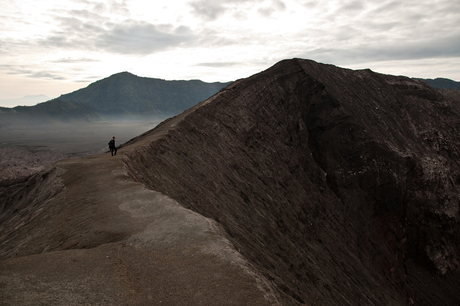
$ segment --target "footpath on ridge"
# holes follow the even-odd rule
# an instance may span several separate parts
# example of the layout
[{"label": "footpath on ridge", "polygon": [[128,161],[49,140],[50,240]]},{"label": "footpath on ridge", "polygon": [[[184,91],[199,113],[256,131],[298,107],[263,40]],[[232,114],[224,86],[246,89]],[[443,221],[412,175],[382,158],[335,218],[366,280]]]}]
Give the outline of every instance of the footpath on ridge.
[{"label": "footpath on ridge", "polygon": [[32,216],[27,224],[23,224],[10,233],[11,239],[0,246],[0,251],[13,250],[14,256],[0,261],[0,305],[279,305],[270,284],[256,273],[234,248],[214,221],[184,208],[175,201],[160,193],[146,188],[141,184],[132,181],[127,175],[121,160],[125,152],[158,138],[177,123],[185,113],[164,123],[162,127],[141,136],[138,140],[119,149],[117,155],[113,157],[106,153],[82,159],[69,159],[56,162],[52,172],[63,190],[33,211],[28,211]]}]

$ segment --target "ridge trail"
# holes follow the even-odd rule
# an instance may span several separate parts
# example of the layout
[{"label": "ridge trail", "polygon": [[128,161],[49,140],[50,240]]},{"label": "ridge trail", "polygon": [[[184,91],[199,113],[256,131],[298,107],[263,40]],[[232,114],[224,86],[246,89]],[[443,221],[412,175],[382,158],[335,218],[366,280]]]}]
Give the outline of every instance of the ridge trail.
[{"label": "ridge trail", "polygon": [[[57,162],[53,167],[59,169],[58,179],[63,184],[63,190],[44,204],[30,223],[15,229],[13,237],[23,237],[21,247],[16,249],[16,256],[0,261],[0,305],[80,305],[84,304],[103,305],[278,305],[277,299],[267,281],[257,274],[234,248],[214,221],[182,207],[177,202],[158,192],[150,190],[128,178],[121,159],[125,153],[135,147],[159,138],[187,115],[187,112],[165,122],[156,130],[143,134],[137,142],[123,146],[115,157],[105,154],[96,155],[81,159],[68,159]],[[2,251],[15,248],[0,240]]]}]

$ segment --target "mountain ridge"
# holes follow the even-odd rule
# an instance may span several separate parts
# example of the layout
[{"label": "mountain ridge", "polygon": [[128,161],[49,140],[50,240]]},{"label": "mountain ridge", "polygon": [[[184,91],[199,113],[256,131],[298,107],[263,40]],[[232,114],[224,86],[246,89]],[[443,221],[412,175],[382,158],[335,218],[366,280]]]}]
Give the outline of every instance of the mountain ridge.
[{"label": "mountain ridge", "polygon": [[[454,287],[460,283],[458,259],[458,210],[455,177],[458,170],[458,118],[460,114],[460,104],[424,82],[408,78],[380,74],[367,70],[355,71],[305,60],[296,59],[283,61],[268,69],[247,79],[236,81],[191,113],[162,139],[128,152],[124,161],[134,179],[173,198],[183,205],[221,223],[238,250],[269,279],[275,283],[286,304],[351,305],[383,305],[393,303],[397,305],[458,303],[460,298]],[[439,273],[432,281],[418,277]],[[435,228],[445,228],[432,236]]]},{"label": "mountain ridge", "polygon": [[460,90],[460,82],[445,78],[426,79],[420,78],[414,78],[420,80],[421,80],[426,82],[432,86],[438,89],[449,89]]},{"label": "mountain ridge", "polygon": [[[234,82],[213,96],[123,145],[114,158],[104,153],[84,159],[66,160],[24,182],[23,187],[0,193],[4,206],[0,219],[16,210],[22,212],[4,223],[0,264],[3,283],[0,290],[13,303],[26,296],[31,302],[43,297],[48,301],[91,301],[102,304],[166,304],[305,305],[455,305],[460,303],[459,238],[459,181],[460,101],[421,81],[362,70],[356,71],[300,59],[284,60],[258,74]],[[72,290],[55,290],[51,284],[67,288]]]},{"label": "mountain ridge", "polygon": [[88,122],[104,120],[147,120],[153,117],[166,117],[176,115],[213,95],[228,84],[219,82],[207,83],[199,80],[181,81],[171,81],[137,76],[128,72],[121,72],[95,82],[86,87],[51,100],[32,106],[17,106],[12,108],[0,107],[0,128],[13,125],[46,124],[76,122]]},{"label": "mountain ridge", "polygon": [[87,103],[103,114],[112,115],[168,114],[173,115],[177,114],[191,107],[216,93],[221,89],[230,83],[219,83],[221,82],[207,83],[199,80],[181,81],[169,81],[153,78],[140,77],[128,72],[121,72],[95,82],[86,87],[71,93],[59,96],[59,99],[66,101],[73,101],[79,103]]},{"label": "mountain ridge", "polygon": [[[57,98],[42,102],[36,105],[30,106],[0,107],[0,113],[14,114],[12,118],[0,117],[3,126],[14,124],[15,120],[25,120],[31,123],[40,121],[45,123],[60,122],[97,120],[103,118],[121,117],[128,118],[144,117],[150,115],[173,116],[213,95],[232,82],[218,82],[208,83],[198,80],[166,80],[157,78],[139,77],[125,70],[97,81],[85,87],[70,93],[64,94]],[[438,89],[460,91],[460,83],[446,78],[427,79],[413,78],[417,80],[421,80]],[[47,96],[41,95],[35,95],[13,100],[22,101],[39,98],[43,100]],[[30,117],[32,112],[45,117],[30,121]],[[82,105],[76,113],[71,110],[79,107],[72,106],[68,103],[78,103]],[[64,109],[70,108],[67,115],[63,113]],[[60,107],[57,102],[68,102]],[[52,101],[52,105],[45,106],[43,105]],[[450,95],[459,95],[456,91]],[[151,84],[145,86],[146,82]],[[143,86],[136,83],[143,83]],[[155,87],[153,89],[147,87]]]}]

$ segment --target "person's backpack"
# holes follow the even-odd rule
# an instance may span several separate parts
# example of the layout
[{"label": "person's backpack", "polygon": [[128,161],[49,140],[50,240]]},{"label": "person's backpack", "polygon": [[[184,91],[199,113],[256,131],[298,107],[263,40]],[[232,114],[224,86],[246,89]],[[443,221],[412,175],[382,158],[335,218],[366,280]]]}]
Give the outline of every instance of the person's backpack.
[{"label": "person's backpack", "polygon": [[109,141],[108,145],[110,149],[114,147],[114,140],[110,140],[110,143]]}]

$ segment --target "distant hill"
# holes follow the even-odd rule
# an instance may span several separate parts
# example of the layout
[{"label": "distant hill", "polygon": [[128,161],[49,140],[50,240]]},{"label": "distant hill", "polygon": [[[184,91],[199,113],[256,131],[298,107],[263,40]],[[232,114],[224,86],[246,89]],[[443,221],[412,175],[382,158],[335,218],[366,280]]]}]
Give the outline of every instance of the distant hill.
[{"label": "distant hill", "polygon": [[426,82],[433,87],[437,88],[438,89],[451,89],[460,90],[460,82],[452,81],[454,80],[444,78],[428,79],[422,79],[418,78],[418,80],[421,80]]},{"label": "distant hill", "polygon": [[200,80],[180,81],[169,81],[153,78],[139,77],[128,72],[122,72],[96,82],[84,88],[71,93],[60,96],[59,99],[63,101],[73,101],[79,103],[85,103],[93,107],[96,111],[102,115],[135,115],[144,114],[175,115],[187,109],[208,98],[230,83],[206,83]]},{"label": "distant hill", "polygon": [[[176,115],[213,95],[230,83],[207,83],[199,80],[183,81],[168,81],[159,79],[140,77],[127,72],[122,72],[91,84],[85,88],[63,95],[56,99],[41,103],[34,106],[17,106],[13,108],[0,107],[0,127],[15,125],[43,124],[82,121],[92,121],[116,117],[122,117],[127,119],[136,117],[157,115],[163,117]],[[38,96],[42,98],[47,96]]]},{"label": "distant hill", "polygon": [[78,103],[70,101],[64,101],[57,99],[55,99],[50,101],[38,104],[34,106],[19,106],[12,108],[6,108],[0,107],[0,127],[12,125],[22,125],[60,123],[67,123],[77,121],[93,121],[101,119],[95,109],[87,104],[83,103]]},{"label": "distant hill", "polygon": [[21,105],[33,105],[50,100],[50,97],[49,97],[45,95],[28,95],[21,98],[13,99],[0,99],[0,105],[7,107]]}]

